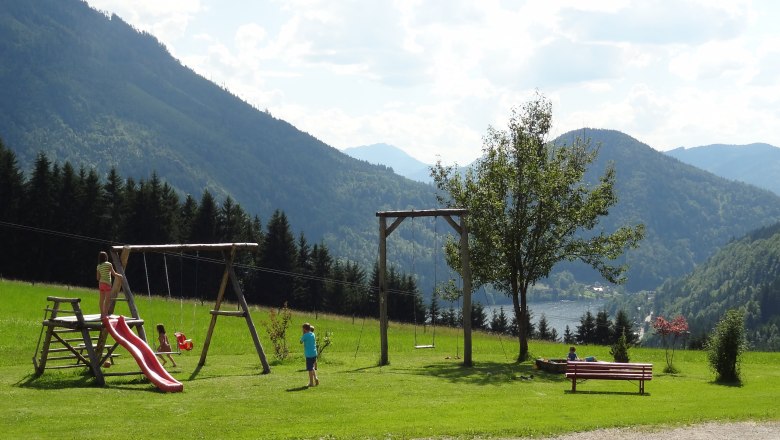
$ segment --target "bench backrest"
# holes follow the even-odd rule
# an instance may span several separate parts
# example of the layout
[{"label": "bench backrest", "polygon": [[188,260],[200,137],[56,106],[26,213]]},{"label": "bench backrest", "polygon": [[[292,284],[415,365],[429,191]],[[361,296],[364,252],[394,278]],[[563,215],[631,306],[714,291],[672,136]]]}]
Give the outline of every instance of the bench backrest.
[{"label": "bench backrest", "polygon": [[624,363],[604,362],[570,361],[567,363],[566,374],[573,374],[604,373],[617,375],[624,374],[631,374],[633,375],[640,374],[644,376],[652,377],[652,364],[640,363]]}]

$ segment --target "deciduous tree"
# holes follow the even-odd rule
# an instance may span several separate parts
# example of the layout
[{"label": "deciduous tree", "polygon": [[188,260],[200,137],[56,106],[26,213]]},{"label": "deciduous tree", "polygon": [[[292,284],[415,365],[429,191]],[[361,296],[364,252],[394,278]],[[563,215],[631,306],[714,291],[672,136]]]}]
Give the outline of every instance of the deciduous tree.
[{"label": "deciduous tree", "polygon": [[[439,162],[432,170],[432,175],[440,191],[439,200],[445,206],[469,209],[469,245],[474,286],[491,284],[511,297],[518,326],[519,361],[527,360],[529,339],[527,292],[538,280],[549,275],[555,264],[563,260],[580,260],[593,267],[610,282],[619,283],[624,281],[625,266],[613,263],[627,247],[635,247],[643,235],[643,226],[623,227],[612,233],[595,230],[601,219],[617,201],[614,189],[615,171],[610,165],[595,185],[590,185],[584,181],[585,174],[598,151],[580,139],[568,146],[548,142],[552,119],[552,108],[549,100],[539,94],[511,114],[507,130],[489,128],[484,140],[483,157],[463,175],[454,167],[446,167]],[[456,243],[450,242],[448,246],[448,263],[455,268],[460,268]]]}]

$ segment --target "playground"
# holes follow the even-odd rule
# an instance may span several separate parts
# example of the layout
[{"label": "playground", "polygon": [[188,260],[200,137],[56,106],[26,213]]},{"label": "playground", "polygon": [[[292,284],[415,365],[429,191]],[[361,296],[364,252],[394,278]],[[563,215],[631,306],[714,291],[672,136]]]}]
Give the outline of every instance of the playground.
[{"label": "playground", "polygon": [[[390,323],[388,330],[389,365],[380,367],[380,323],[370,319],[294,313],[287,339],[292,355],[282,363],[269,357],[271,372],[265,375],[244,319],[224,319],[215,327],[206,364],[199,370],[200,348],[207,335],[214,305],[157,297],[136,299],[137,306],[151,333],[155,323],[165,323],[171,334],[182,329],[196,346],[176,357],[177,367],[168,371],[185,386],[182,393],[163,393],[137,372],[139,367],[125,350],[118,347],[114,365],[106,370],[136,374],[106,378],[106,386],[98,386],[85,368],[48,371],[36,378],[31,360],[48,296],[79,297],[84,310],[98,310],[96,290],[0,281],[0,420],[8,438],[94,438],[109,435],[113,438],[318,438],[488,437],[540,436],[610,427],[680,425],[709,421],[779,420],[776,397],[780,391],[780,353],[746,353],[743,368],[745,380],[741,387],[714,384],[703,352],[679,350],[674,360],[681,373],[667,376],[658,368],[644,395],[637,395],[635,384],[622,381],[592,381],[575,394],[569,393],[570,383],[560,376],[537,371],[532,363],[515,364],[517,342],[475,331],[473,341],[473,367],[462,366],[463,331],[437,327],[436,349],[415,350],[413,326]],[[319,333],[332,332],[333,342],[319,362],[320,387],[307,388],[302,351],[298,343],[300,322],[314,323]],[[561,344],[532,341],[530,348],[535,357],[561,357],[567,348]],[[631,360],[663,365],[664,350],[633,348]],[[262,324],[268,320],[268,309],[249,307],[260,338],[267,348],[268,338]],[[607,359],[609,347],[588,346],[588,353]],[[225,303],[225,310],[236,310],[236,303]]]}]

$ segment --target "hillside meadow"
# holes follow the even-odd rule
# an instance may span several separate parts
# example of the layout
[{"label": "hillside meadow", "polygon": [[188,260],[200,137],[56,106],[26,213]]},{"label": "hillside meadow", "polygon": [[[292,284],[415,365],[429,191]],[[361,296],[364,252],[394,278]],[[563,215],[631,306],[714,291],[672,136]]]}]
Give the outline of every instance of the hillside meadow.
[{"label": "hillside meadow", "polygon": [[[713,420],[780,420],[776,399],[780,392],[780,353],[749,352],[744,356],[742,386],[715,384],[702,352],[678,350],[674,358],[680,374],[663,374],[664,350],[635,348],[630,351],[632,361],[654,363],[654,380],[646,384],[647,395],[637,395],[638,384],[624,381],[588,381],[579,385],[575,395],[562,377],[534,370],[532,363],[515,364],[516,340],[478,333],[473,340],[474,368],[463,368],[456,354],[462,354],[462,340],[456,330],[436,328],[435,349],[414,350],[414,326],[392,324],[389,333],[391,366],[379,367],[379,330],[376,320],[295,313],[287,338],[292,356],[283,362],[272,360],[272,373],[263,375],[244,320],[220,316],[205,367],[195,372],[210,317],[210,305],[157,297],[137,296],[136,301],[150,336],[156,323],[165,323],[169,333],[183,331],[195,341],[195,349],[175,358],[179,366],[169,371],[184,383],[184,393],[164,394],[139,376],[108,377],[106,387],[96,387],[82,369],[52,370],[35,379],[31,360],[39,337],[47,296],[79,297],[88,313],[97,310],[97,292],[87,289],[0,280],[0,421],[4,438],[300,438],[531,437],[601,428],[643,425],[681,425]],[[307,388],[302,351],[298,343],[300,324],[307,320],[316,326],[319,337],[331,331],[333,342],[319,362],[320,387]],[[567,351],[565,345],[532,341],[529,349],[535,357],[562,357]],[[253,307],[253,318],[270,360],[273,350],[262,323],[268,322],[268,310]],[[113,371],[135,371],[138,367],[121,348]],[[609,360],[608,347],[583,346],[577,352]],[[418,343],[431,343],[432,329],[418,328]]]}]

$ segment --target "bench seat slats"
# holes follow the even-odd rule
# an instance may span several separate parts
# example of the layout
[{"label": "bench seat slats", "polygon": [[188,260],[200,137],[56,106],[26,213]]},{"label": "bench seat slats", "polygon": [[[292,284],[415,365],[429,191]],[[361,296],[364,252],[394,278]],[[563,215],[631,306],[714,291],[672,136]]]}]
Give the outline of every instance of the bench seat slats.
[{"label": "bench seat slats", "polygon": [[644,394],[644,381],[652,380],[652,364],[641,364],[598,362],[568,361],[565,377],[572,380],[572,392],[576,392],[576,382],[578,379],[611,380],[634,380],[639,381],[639,390],[640,394]]}]

